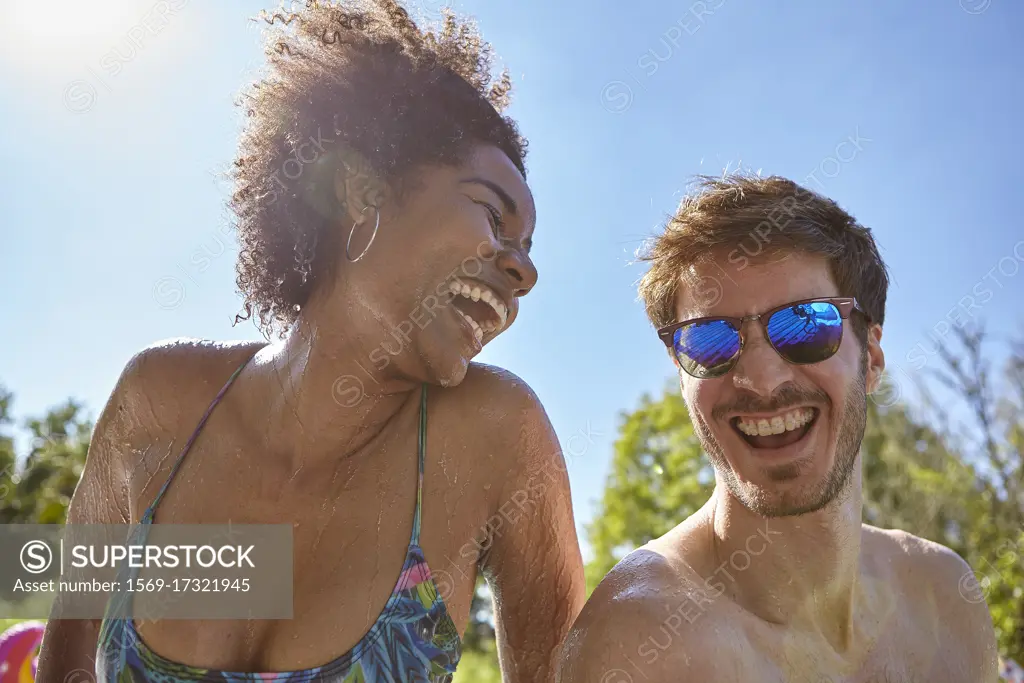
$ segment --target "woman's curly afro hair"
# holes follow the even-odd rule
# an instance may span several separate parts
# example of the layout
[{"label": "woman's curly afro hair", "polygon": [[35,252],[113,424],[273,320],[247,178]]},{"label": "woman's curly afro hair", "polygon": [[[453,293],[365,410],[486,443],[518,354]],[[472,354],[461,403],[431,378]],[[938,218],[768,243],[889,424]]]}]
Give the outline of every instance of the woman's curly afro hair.
[{"label": "woman's curly afro hair", "polygon": [[491,70],[492,51],[469,23],[459,21],[448,11],[438,30],[422,31],[395,0],[350,0],[346,2],[307,1],[303,6],[260,16],[268,26],[266,48],[269,73],[250,87],[240,103],[247,117],[232,175],[235,187],[230,203],[240,244],[236,282],[245,300],[243,313],[235,321],[256,317],[265,333],[279,326],[282,335],[292,326],[315,286],[334,270],[345,242],[336,222],[341,208],[333,194],[333,149],[355,151],[397,195],[410,172],[424,165],[457,165],[476,144],[491,144],[503,150],[525,176],[526,143],[512,120],[503,115],[511,88],[507,71],[494,80]]}]

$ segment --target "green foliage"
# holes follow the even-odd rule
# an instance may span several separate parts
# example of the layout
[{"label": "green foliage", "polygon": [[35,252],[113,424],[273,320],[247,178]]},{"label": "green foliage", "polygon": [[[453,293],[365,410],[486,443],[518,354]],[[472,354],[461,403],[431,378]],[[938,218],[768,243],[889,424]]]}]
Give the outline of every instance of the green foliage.
[{"label": "green foliage", "polygon": [[13,396],[0,387],[0,436],[0,523],[60,524],[64,521],[69,503],[84,466],[92,427],[91,422],[82,416],[82,405],[70,400],[60,407],[50,410],[44,417],[27,420],[25,424],[31,434],[31,446],[23,461],[19,463],[15,453],[12,436],[6,431],[12,423],[9,411]]},{"label": "green foliage", "polygon": [[13,499],[13,478],[16,472],[17,463],[13,439],[7,431],[12,423],[10,415],[10,406],[14,397],[0,385],[0,511],[4,510],[6,505]]},{"label": "green foliage", "polygon": [[868,423],[862,446],[864,522],[881,527],[903,529],[947,546],[962,554],[966,550],[958,530],[969,527],[976,511],[971,509],[978,499],[978,492],[974,484],[977,478],[973,467],[948,449],[938,434],[928,427],[914,421],[904,406],[880,407],[868,401]]},{"label": "green foliage", "polygon": [[[868,401],[868,422],[862,447],[864,521],[878,527],[902,529],[952,548],[972,565],[990,609],[1002,655],[1024,662],[1024,469],[1022,462],[1024,436],[1024,343],[1016,347],[1007,365],[1005,395],[996,399],[982,347],[983,336],[979,330],[956,330],[957,349],[941,351],[942,369],[932,368],[931,373],[952,395],[939,403],[925,390],[919,409],[932,408],[959,399],[975,419],[963,438],[951,432],[949,416],[941,410],[930,419],[915,417],[907,404],[881,405]],[[714,488],[709,462],[696,438],[685,405],[676,387],[669,387],[657,401],[645,395],[635,411],[622,414],[620,431],[598,516],[586,530],[595,557],[586,569],[589,592],[626,553],[673,528],[704,504]]]},{"label": "green foliage", "polygon": [[465,649],[453,679],[453,683],[502,683],[502,678],[497,661],[497,657],[493,640],[482,643],[478,649]]},{"label": "green foliage", "polygon": [[493,624],[493,606],[490,592],[485,580],[482,576],[478,576],[470,608],[470,622],[462,639],[463,649],[482,653],[486,653],[493,650],[495,635]]},{"label": "green foliage", "polygon": [[662,535],[699,509],[708,498],[714,486],[713,472],[690,422],[688,411],[678,389],[669,386],[658,401],[647,395],[642,396],[638,410],[621,416],[620,436],[615,445],[611,471],[601,503],[601,513],[586,529],[594,558],[586,567],[588,595],[620,558],[635,548]]}]

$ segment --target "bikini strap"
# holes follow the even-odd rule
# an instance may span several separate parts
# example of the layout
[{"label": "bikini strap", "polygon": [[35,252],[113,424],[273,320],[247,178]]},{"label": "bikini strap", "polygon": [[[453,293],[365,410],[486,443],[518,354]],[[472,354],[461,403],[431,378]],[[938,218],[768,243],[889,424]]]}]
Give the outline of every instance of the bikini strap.
[{"label": "bikini strap", "polygon": [[242,363],[234,372],[223,386],[206,410],[197,426],[174,463],[169,474],[155,498],[143,515],[141,523],[151,523],[158,505],[178,471],[184,459],[211,415],[214,409],[226,393],[235,380],[256,354],[252,355]]},{"label": "bikini strap", "polygon": [[427,383],[422,385],[419,420],[418,441],[418,481],[412,539],[411,544],[417,546],[419,545],[421,523],[422,496],[425,458],[427,413]]}]

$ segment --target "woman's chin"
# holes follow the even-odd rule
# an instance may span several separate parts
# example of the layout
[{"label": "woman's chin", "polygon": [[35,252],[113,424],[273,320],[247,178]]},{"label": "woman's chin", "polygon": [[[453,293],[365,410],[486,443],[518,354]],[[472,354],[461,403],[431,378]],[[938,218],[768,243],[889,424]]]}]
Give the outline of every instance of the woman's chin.
[{"label": "woman's chin", "polygon": [[431,369],[434,370],[431,382],[447,388],[457,386],[462,383],[468,372],[470,359],[461,356],[460,361],[454,364],[448,362],[444,363],[443,367],[437,367]]},{"label": "woman's chin", "polygon": [[456,386],[464,380],[468,372],[470,364],[482,349],[481,343],[460,329],[450,330],[437,327],[435,334],[428,334],[434,331],[428,328],[411,350],[413,355],[419,357],[424,379],[427,383],[448,387]]},{"label": "woman's chin", "polygon": [[477,351],[464,344],[452,344],[441,344],[431,353],[426,355],[428,382],[445,387],[451,387],[456,386],[464,380],[468,372],[469,366]]}]

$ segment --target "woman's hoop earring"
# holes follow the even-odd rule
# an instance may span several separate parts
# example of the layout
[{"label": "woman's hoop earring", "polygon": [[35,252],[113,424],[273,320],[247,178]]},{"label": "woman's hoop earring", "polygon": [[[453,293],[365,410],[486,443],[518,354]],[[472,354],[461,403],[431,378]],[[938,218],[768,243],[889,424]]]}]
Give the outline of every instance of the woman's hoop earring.
[{"label": "woman's hoop earring", "polygon": [[356,231],[363,223],[361,220],[354,223],[349,235],[346,247],[346,257],[351,262],[357,262],[366,254],[373,242],[379,229],[380,217],[379,209],[371,204],[365,207],[361,212],[361,216],[365,214],[366,210],[371,208],[374,209],[376,216],[374,229],[369,242],[362,252],[356,258],[352,258],[350,251],[352,239]]}]

